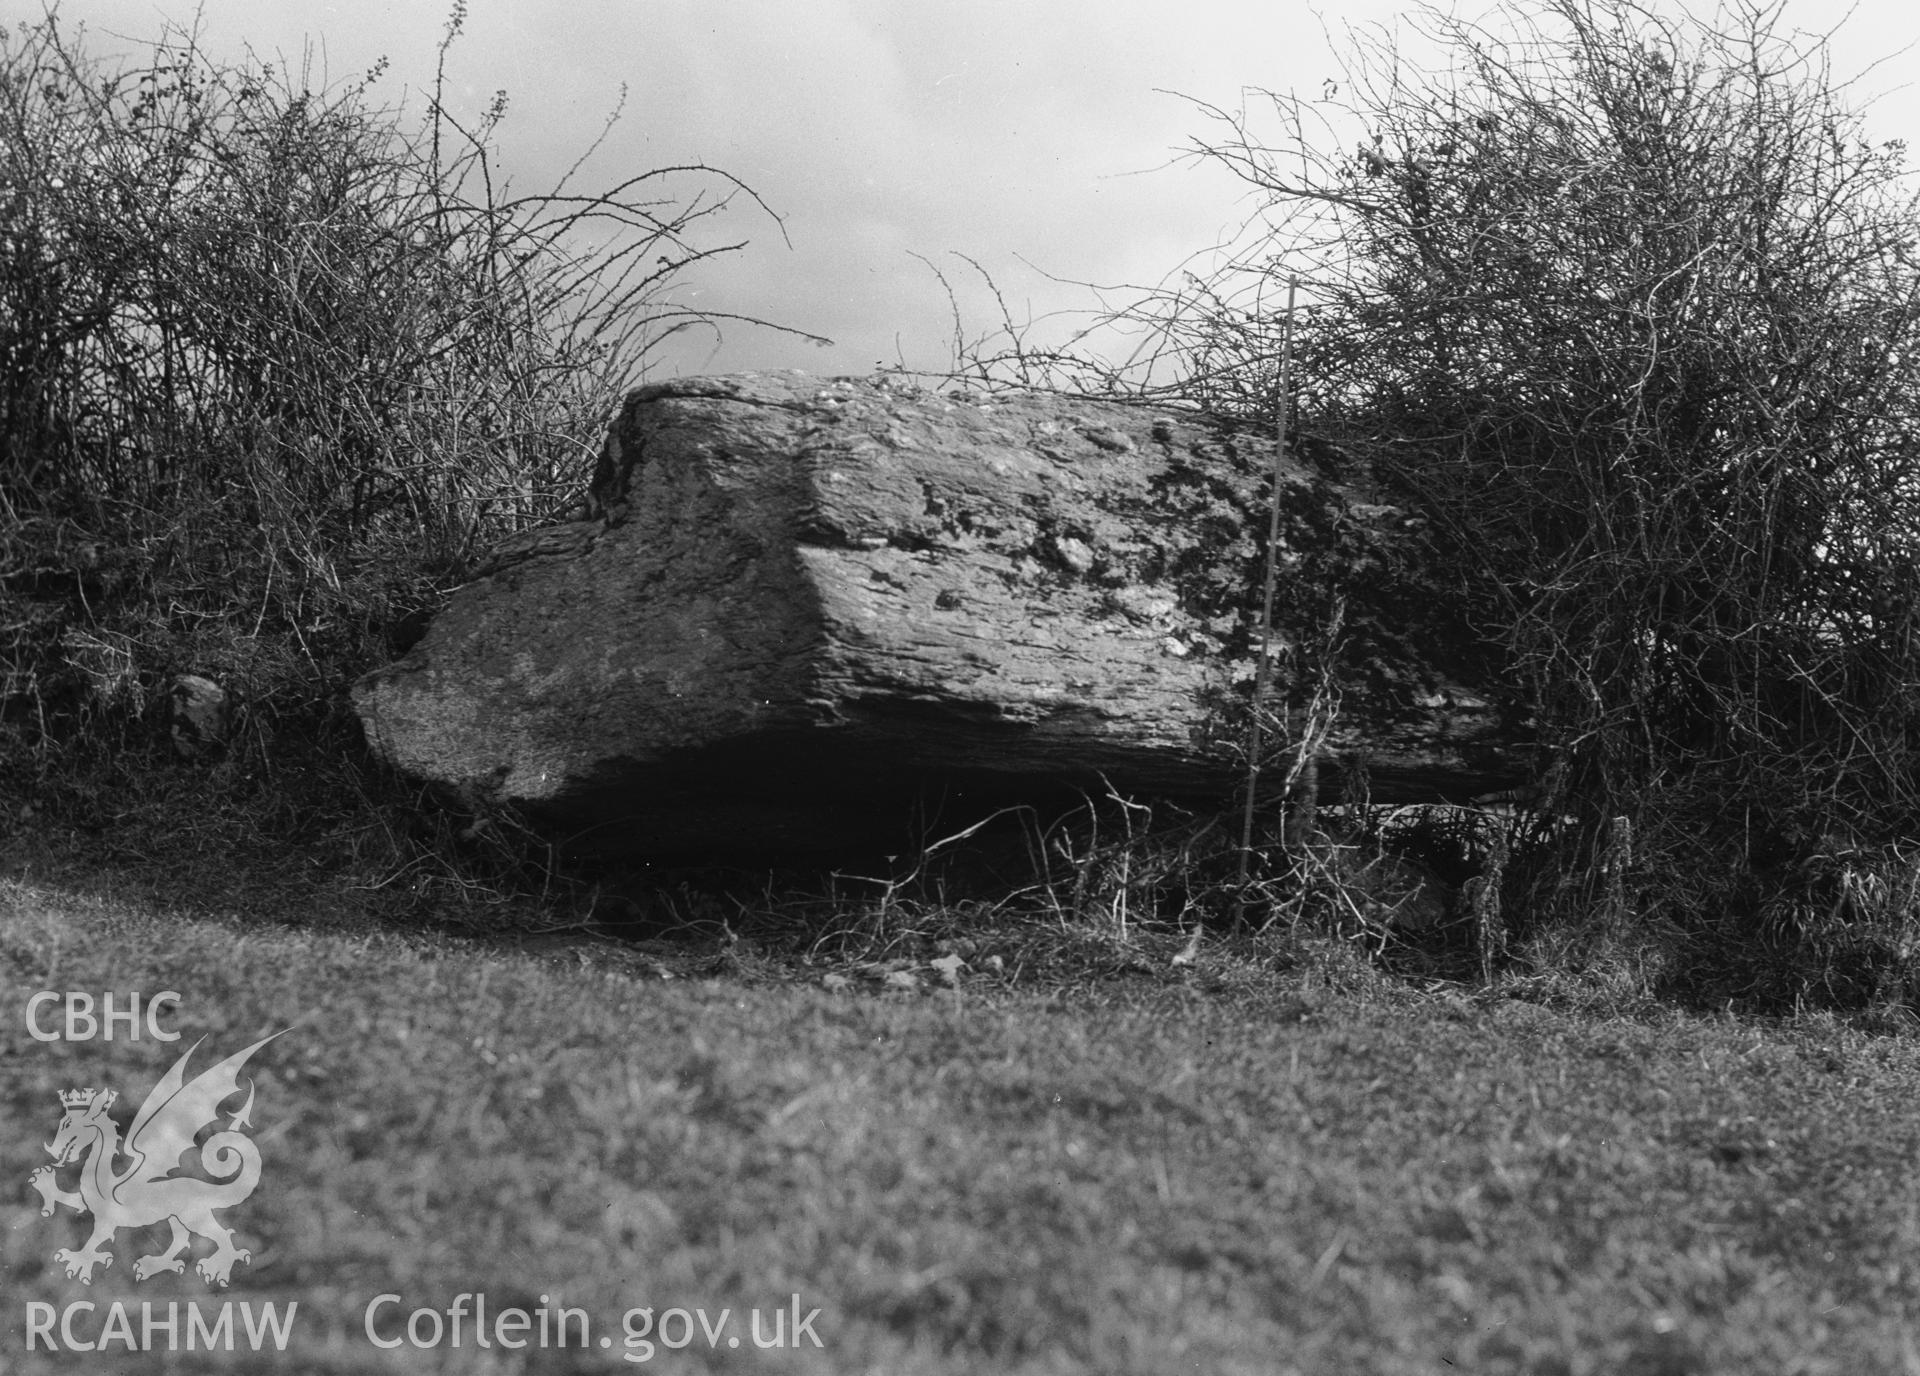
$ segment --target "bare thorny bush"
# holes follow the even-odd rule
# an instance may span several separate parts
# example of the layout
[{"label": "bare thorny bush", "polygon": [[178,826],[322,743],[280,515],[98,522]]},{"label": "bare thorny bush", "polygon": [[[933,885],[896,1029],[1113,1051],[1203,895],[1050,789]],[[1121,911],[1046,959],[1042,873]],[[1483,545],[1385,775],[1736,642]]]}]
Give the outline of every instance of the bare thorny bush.
[{"label": "bare thorny bush", "polygon": [[707,224],[752,190],[707,166],[658,168],[591,195],[570,190],[577,165],[548,193],[516,195],[497,173],[492,147],[506,95],[465,123],[442,99],[446,61],[465,14],[455,5],[425,119],[416,131],[371,100],[379,69],[343,86],[315,90],[307,74],[257,59],[222,66],[177,30],[134,65],[105,66],[51,16],[0,37],[0,608],[0,693],[10,754],[41,758],[50,739],[120,716],[172,671],[210,672],[251,698],[254,719],[312,720],[338,705],[343,684],[388,650],[382,629],[431,602],[489,540],[558,514],[578,493],[611,409],[667,333],[715,322],[673,305],[665,289],[687,265],[741,246],[713,238]]},{"label": "bare thorny bush", "polygon": [[1871,143],[1826,69],[1822,42],[1782,36],[1777,5],[1738,4],[1711,18],[1677,17],[1631,0],[1542,0],[1507,10],[1502,33],[1428,10],[1416,31],[1454,59],[1441,71],[1417,71],[1391,35],[1360,40],[1345,76],[1314,99],[1270,94],[1266,110],[1213,111],[1227,131],[1198,153],[1239,173],[1260,198],[1259,244],[1213,277],[1162,295],[1149,309],[1189,367],[1178,390],[1216,412],[1270,412],[1283,275],[1299,271],[1313,300],[1297,322],[1299,423],[1361,451],[1440,520],[1462,596],[1507,658],[1515,707],[1538,728],[1544,813],[1573,818],[1506,870],[1535,917],[1586,917],[1623,906],[1695,933],[1750,937],[1794,866],[1837,848],[1886,856],[1917,823],[1916,499],[1919,494],[1916,200],[1897,143]]}]

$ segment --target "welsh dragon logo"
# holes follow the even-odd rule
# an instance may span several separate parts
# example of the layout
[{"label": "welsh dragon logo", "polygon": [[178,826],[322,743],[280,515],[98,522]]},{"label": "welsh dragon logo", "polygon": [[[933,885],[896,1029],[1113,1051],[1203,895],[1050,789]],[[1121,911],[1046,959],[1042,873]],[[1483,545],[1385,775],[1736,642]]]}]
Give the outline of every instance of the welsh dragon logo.
[{"label": "welsh dragon logo", "polygon": [[[56,1249],[54,1259],[65,1266],[67,1276],[90,1285],[95,1266],[110,1267],[114,1258],[106,1248],[121,1227],[140,1228],[167,1220],[172,1240],[164,1252],[138,1258],[132,1265],[136,1282],[162,1272],[183,1273],[185,1254],[195,1233],[214,1243],[214,1251],[196,1264],[196,1271],[212,1288],[228,1285],[235,1262],[251,1261],[251,1251],[235,1249],[232,1234],[213,1214],[246,1201],[260,1181],[261,1161],[258,1147],[244,1132],[254,1103],[250,1080],[245,1103],[224,1128],[199,1144],[199,1162],[211,1180],[173,1174],[203,1128],[217,1125],[220,1105],[240,1090],[239,1070],[276,1032],[187,1080],[187,1063],[201,1041],[185,1051],[147,1096],[123,1139],[107,1111],[118,1095],[111,1089],[77,1089],[60,1095],[65,1112],[53,1141],[46,1145],[55,1165],[38,1167],[28,1179],[43,1199],[42,1216],[51,1215],[57,1203],[94,1218],[93,1232],[83,1249]],[[77,1162],[81,1165],[77,1191],[59,1189],[55,1172]],[[116,1171],[115,1160],[123,1155],[129,1164]]]}]

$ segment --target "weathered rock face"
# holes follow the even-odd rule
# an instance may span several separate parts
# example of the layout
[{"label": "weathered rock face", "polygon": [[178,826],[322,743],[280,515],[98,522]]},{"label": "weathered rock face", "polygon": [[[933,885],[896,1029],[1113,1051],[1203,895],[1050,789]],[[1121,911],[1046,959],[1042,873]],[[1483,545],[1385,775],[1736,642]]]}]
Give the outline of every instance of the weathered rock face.
[{"label": "weathered rock face", "polygon": [[169,691],[169,731],[176,752],[182,759],[203,759],[220,753],[226,747],[231,721],[231,703],[226,690],[213,680],[194,674],[180,674],[173,679]]},{"label": "weathered rock face", "polygon": [[[997,803],[1090,789],[1219,801],[1236,786],[1266,528],[1272,438],[1230,433],[1188,413],[1044,394],[944,395],[896,384],[772,374],[682,380],[636,390],[613,426],[592,487],[589,518],[518,537],[439,616],[410,655],[360,681],[353,695],[373,747],[401,770],[467,796],[516,806],[589,847],[640,855],[816,851],[911,838],[914,824],[942,834]],[[1366,764],[1375,801],[1462,798],[1514,781],[1517,758],[1468,635],[1447,621],[1443,596],[1423,580],[1420,523],[1329,452],[1286,468],[1280,621],[1288,644],[1319,639],[1336,594],[1344,605],[1340,707],[1328,751]]]}]

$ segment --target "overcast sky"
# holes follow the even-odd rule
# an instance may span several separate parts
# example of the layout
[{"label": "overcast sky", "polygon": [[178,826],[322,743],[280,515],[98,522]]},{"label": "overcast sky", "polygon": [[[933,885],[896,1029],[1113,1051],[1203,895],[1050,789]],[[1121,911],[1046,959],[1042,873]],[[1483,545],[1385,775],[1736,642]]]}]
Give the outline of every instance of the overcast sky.
[{"label": "overcast sky", "polygon": [[[603,186],[652,167],[702,161],[746,180],[784,219],[788,245],[772,223],[742,211],[728,227],[753,243],[678,288],[680,302],[772,319],[834,339],[832,348],[738,326],[672,352],[663,372],[799,366],[821,373],[867,372],[877,361],[940,369],[949,363],[952,323],[945,293],[915,253],[937,261],[963,291],[969,332],[992,325],[996,310],[956,252],[987,267],[1018,318],[1097,306],[1087,290],[1051,281],[1154,284],[1243,222],[1244,190],[1222,170],[1177,159],[1209,126],[1191,101],[1236,106],[1243,87],[1313,92],[1337,69],[1323,34],[1391,18],[1402,5],[1350,0],[1311,6],[1275,0],[470,0],[465,35],[451,55],[451,104],[472,117],[500,87],[512,98],[501,149],[519,191],[541,190],[588,145],[627,84],[627,111],[586,176]],[[297,57],[309,38],[336,82],[389,57],[392,68],[377,91],[418,111],[450,5],[419,0],[63,0],[62,22],[87,24],[96,53],[123,52],[200,10],[203,48],[220,57],[249,44],[260,55]],[[1859,89],[1879,97],[1869,124],[1876,137],[1920,139],[1920,51],[1920,14],[1890,0],[1862,0],[1835,38],[1836,73],[1868,72]],[[1843,5],[1784,0],[1784,25],[1826,31],[1846,14]]]}]

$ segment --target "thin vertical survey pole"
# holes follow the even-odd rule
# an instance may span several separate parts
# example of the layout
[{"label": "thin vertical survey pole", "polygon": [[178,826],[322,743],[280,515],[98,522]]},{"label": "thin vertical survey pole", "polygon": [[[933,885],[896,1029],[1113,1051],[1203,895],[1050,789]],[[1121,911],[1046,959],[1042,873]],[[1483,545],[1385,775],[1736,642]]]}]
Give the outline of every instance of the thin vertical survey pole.
[{"label": "thin vertical survey pole", "polygon": [[1283,346],[1275,412],[1275,444],[1270,501],[1270,521],[1267,543],[1255,686],[1249,715],[1246,792],[1237,870],[1236,923],[1243,918],[1254,823],[1261,748],[1261,714],[1271,682],[1271,646],[1273,635],[1273,607],[1276,593],[1278,549],[1281,531],[1280,506],[1288,432],[1294,312],[1298,278],[1290,275],[1283,331]]}]

